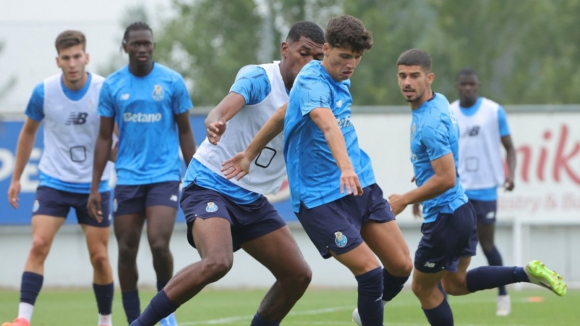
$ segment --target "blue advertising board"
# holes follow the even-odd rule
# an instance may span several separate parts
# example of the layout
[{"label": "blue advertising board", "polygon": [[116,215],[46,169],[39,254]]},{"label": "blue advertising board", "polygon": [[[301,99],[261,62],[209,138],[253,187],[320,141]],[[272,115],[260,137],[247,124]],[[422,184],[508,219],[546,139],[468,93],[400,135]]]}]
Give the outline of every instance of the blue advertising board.
[{"label": "blue advertising board", "polygon": [[[13,172],[15,161],[16,148],[20,130],[25,122],[15,120],[13,121],[0,121],[0,225],[26,225],[30,224],[31,212],[35,196],[36,187],[38,186],[38,165],[43,149],[43,127],[41,126],[37,134],[35,145],[28,163],[24,170],[21,180],[21,192],[19,198],[19,208],[16,210],[10,206],[7,198],[7,194]],[[279,212],[286,221],[297,221],[291,207],[287,182],[285,182],[279,194],[269,198]],[[205,138],[205,130],[204,123],[205,115],[192,115],[190,119],[195,138],[198,146]],[[67,219],[67,223],[73,224],[77,222],[72,209]],[[184,217],[180,209],[177,218],[178,223],[184,222]]]}]

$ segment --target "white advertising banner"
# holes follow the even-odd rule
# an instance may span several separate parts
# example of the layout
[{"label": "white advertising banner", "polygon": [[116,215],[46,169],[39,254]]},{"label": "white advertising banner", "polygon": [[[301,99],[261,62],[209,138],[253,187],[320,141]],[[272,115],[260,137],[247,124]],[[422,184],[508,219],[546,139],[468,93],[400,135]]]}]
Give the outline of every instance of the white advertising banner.
[{"label": "white advertising banner", "polygon": [[[513,141],[517,151],[517,164],[515,180],[515,188],[513,192],[498,191],[498,218],[501,220],[517,218],[528,219],[550,219],[554,220],[573,219],[580,219],[580,113],[516,113],[510,114],[508,109],[508,121]],[[352,120],[359,136],[360,145],[371,157],[378,183],[383,190],[386,198],[393,193],[402,193],[416,186],[410,182],[413,175],[410,159],[409,138],[411,114],[356,114],[356,108]],[[398,218],[408,219],[412,218],[411,209],[407,208]]]}]

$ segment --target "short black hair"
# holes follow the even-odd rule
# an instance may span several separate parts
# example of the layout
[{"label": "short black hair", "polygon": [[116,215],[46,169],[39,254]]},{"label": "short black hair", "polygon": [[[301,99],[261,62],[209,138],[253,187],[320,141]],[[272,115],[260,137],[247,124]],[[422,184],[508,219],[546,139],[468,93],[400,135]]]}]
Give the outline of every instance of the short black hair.
[{"label": "short black hair", "polygon": [[408,66],[419,66],[428,72],[431,72],[432,64],[432,59],[428,53],[419,49],[416,48],[405,51],[399,57],[397,62],[397,66],[401,65]]},{"label": "short black hair", "polygon": [[308,21],[299,21],[292,26],[287,36],[286,40],[294,42],[299,40],[302,36],[306,37],[310,39],[314,42],[320,44],[324,44],[325,42],[324,33],[321,27],[319,27],[316,23]]},{"label": "short black hair", "polygon": [[367,30],[363,23],[358,19],[349,15],[341,15],[343,16],[334,17],[330,19],[327,25],[325,34],[327,43],[332,47],[337,48],[343,47],[348,48],[354,52],[361,53],[362,51],[372,49],[373,41],[371,32]]},{"label": "short black hair", "polygon": [[139,21],[138,21],[129,25],[126,29],[123,37],[122,44],[122,45],[125,44],[130,31],[149,30],[153,36],[153,31],[147,23]]},{"label": "short black hair", "polygon": [[460,70],[459,71],[456,76],[456,80],[458,80],[460,76],[474,76],[478,77],[477,71],[474,69],[470,67],[465,67]]}]

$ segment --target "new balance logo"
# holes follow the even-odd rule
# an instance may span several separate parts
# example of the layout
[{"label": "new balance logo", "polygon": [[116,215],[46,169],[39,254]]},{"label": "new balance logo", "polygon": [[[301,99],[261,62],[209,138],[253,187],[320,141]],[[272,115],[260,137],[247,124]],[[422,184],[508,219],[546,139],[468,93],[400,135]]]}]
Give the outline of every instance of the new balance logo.
[{"label": "new balance logo", "polygon": [[178,196],[176,195],[171,195],[169,200],[172,201],[177,202],[178,198]]},{"label": "new balance logo", "polygon": [[80,125],[85,124],[88,116],[88,113],[84,112],[71,112],[65,124],[68,125]]},{"label": "new balance logo", "polygon": [[464,132],[463,136],[468,137],[473,137],[478,136],[480,128],[480,126],[474,126],[470,128],[469,128]]},{"label": "new balance logo", "polygon": [[435,263],[426,262],[424,265],[424,267],[432,268],[435,267]]}]

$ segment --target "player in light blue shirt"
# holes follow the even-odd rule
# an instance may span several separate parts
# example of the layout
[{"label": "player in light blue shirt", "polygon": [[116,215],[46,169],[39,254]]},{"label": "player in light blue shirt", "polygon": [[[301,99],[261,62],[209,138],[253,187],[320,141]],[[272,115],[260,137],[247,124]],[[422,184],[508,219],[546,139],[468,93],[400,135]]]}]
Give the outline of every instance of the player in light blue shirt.
[{"label": "player in light blue shirt", "polygon": [[[157,278],[157,286],[160,291],[173,276],[173,259],[168,246],[175,222],[179,199],[180,170],[179,145],[187,166],[195,151],[195,144],[189,121],[189,114],[192,104],[183,79],[178,73],[152,60],[155,45],[150,27],[143,22],[136,22],[127,27],[123,40],[123,48],[129,57],[129,64],[108,76],[101,91],[99,103],[99,113],[101,117],[100,132],[95,151],[93,181],[89,203],[89,210],[94,218],[101,219],[100,210],[101,199],[96,191],[96,182],[100,177],[111,140],[110,134],[116,121],[119,129],[119,141],[116,167],[118,180],[115,188],[113,205],[115,234],[119,245],[119,263],[118,270],[123,302],[128,322],[134,321],[140,315],[140,304],[138,294],[136,257],[143,225],[147,220],[147,231]],[[175,319],[172,315],[162,321],[162,326],[175,325]]]},{"label": "player in light blue shirt", "polygon": [[477,242],[476,219],[475,212],[459,182],[458,164],[458,145],[459,129],[456,118],[444,96],[431,90],[431,85],[435,76],[431,70],[431,57],[424,50],[412,49],[401,54],[397,62],[399,87],[406,101],[410,104],[413,116],[410,128],[411,148],[411,160],[415,173],[414,180],[419,187],[402,195],[394,194],[388,197],[393,211],[396,215],[403,211],[407,205],[423,202],[424,223],[421,228],[423,236],[415,254],[412,289],[421,303],[422,309],[430,324],[436,326],[454,326],[452,311],[443,293],[437,289],[438,283],[442,281],[443,289],[451,295],[463,295],[486,289],[519,282],[529,282],[546,287],[562,297],[566,292],[566,285],[561,276],[547,268],[537,260],[530,262],[524,267],[484,266],[467,271],[471,258],[475,253]]},{"label": "player in light blue shirt", "polygon": [[383,326],[383,305],[391,300],[400,292],[412,269],[412,263],[406,243],[380,187],[376,184],[371,163],[367,154],[359,148],[357,136],[351,120],[351,109],[350,78],[366,50],[372,48],[372,36],[359,19],[346,15],[330,19],[326,29],[326,42],[323,47],[324,57],[322,61],[312,61],[301,70],[290,93],[288,106],[280,109],[263,127],[244,151],[224,163],[224,170],[228,172],[227,176],[240,178],[249,172],[250,163],[273,136],[284,130],[284,152],[291,191],[292,206],[299,220],[313,243],[324,258],[334,257],[354,274],[358,284],[358,308],[354,310],[352,317],[357,325]]}]

